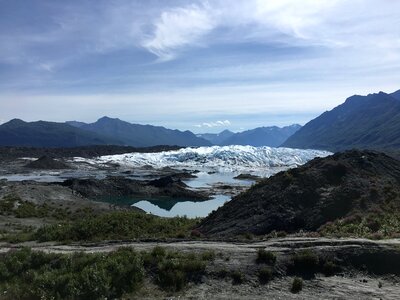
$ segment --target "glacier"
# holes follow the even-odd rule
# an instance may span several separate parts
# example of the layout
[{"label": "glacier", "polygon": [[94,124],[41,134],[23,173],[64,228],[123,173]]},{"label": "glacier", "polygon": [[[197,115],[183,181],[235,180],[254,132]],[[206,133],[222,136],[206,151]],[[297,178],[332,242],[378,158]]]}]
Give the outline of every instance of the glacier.
[{"label": "glacier", "polygon": [[316,157],[324,157],[333,154],[327,151],[284,148],[258,147],[248,146],[232,145],[230,146],[213,146],[209,147],[185,148],[173,151],[167,151],[155,153],[131,153],[116,155],[103,156],[92,159],[75,158],[74,161],[84,161],[91,164],[102,164],[117,163],[123,166],[130,167],[138,167],[151,166],[155,168],[171,167],[175,168],[202,169],[209,169],[219,171],[259,171],[276,168],[281,168],[285,169],[301,165]]}]

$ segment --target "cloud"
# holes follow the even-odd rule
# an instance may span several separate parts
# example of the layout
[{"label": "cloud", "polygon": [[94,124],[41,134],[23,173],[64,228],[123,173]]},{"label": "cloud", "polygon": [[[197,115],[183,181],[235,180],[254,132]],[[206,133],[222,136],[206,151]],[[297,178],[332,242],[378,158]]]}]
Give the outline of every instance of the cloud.
[{"label": "cloud", "polygon": [[215,21],[206,6],[191,5],[184,7],[174,8],[163,12],[158,20],[154,24],[155,30],[151,37],[142,42],[142,46],[159,57],[163,61],[171,60],[174,56],[174,50],[183,46],[190,46],[198,41],[199,38],[205,35],[215,27]]},{"label": "cloud", "polygon": [[226,127],[231,125],[231,122],[229,120],[225,120],[221,121],[219,120],[215,122],[205,122],[201,124],[197,124],[193,126],[199,128],[204,128],[204,127],[208,128],[219,127]]}]

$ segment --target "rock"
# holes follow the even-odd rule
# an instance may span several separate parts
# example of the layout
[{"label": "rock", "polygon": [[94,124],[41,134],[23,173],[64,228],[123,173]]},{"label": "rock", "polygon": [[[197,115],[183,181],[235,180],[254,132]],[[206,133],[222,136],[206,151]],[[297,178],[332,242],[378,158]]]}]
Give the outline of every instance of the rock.
[{"label": "rock", "polygon": [[325,158],[317,158],[300,167],[279,173],[255,185],[245,192],[237,196],[202,221],[198,228],[200,232],[212,236],[225,236],[249,233],[258,235],[267,234],[273,230],[290,232],[307,231],[316,231],[324,224],[341,218],[382,209],[390,206],[390,210],[400,213],[400,161],[381,153],[373,151],[361,151],[353,150],[342,153],[338,153]]},{"label": "rock", "polygon": [[234,177],[234,179],[245,180],[259,180],[260,178],[261,177],[251,174],[249,174],[245,173],[247,174],[241,173],[243,174],[239,174],[239,175]]},{"label": "rock", "polygon": [[48,156],[43,156],[38,159],[29,163],[25,166],[26,168],[37,169],[51,170],[54,169],[69,169],[70,167],[66,164],[60,161],[58,161]]}]

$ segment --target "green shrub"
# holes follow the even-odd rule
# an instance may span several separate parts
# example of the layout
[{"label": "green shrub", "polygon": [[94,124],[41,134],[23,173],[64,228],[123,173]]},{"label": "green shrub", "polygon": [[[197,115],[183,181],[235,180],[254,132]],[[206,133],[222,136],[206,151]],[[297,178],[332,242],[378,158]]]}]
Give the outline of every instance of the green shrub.
[{"label": "green shrub", "polygon": [[273,270],[271,268],[267,267],[263,267],[263,268],[259,270],[258,275],[258,276],[260,283],[264,284],[269,282],[273,277]]},{"label": "green shrub", "polygon": [[296,293],[300,292],[303,288],[303,280],[301,278],[297,277],[295,277],[292,282],[291,288],[290,290],[292,293]]},{"label": "green shrub", "polygon": [[256,262],[259,264],[263,263],[266,264],[275,264],[276,260],[276,256],[273,252],[269,251],[267,251],[264,249],[259,249],[257,252],[257,257]]},{"label": "green shrub", "polygon": [[148,238],[164,238],[168,237],[175,238],[177,234],[185,231],[189,232],[190,228],[196,224],[197,220],[189,219],[184,217],[166,218],[158,217],[132,211],[118,211],[116,212],[111,212],[98,215],[89,214],[85,217],[77,220],[58,224],[50,225],[39,228],[35,235],[36,239],[41,242],[50,241],[95,241],[111,239],[125,239]]},{"label": "green shrub", "polygon": [[232,281],[232,283],[236,285],[241,284],[244,282],[245,278],[244,274],[240,271],[238,270],[236,270],[231,273]]},{"label": "green shrub", "polygon": [[216,255],[214,251],[213,250],[210,250],[203,252],[201,255],[202,260],[207,261],[211,261],[215,260]]},{"label": "green shrub", "polygon": [[138,288],[143,278],[144,272],[141,256],[131,249],[123,249],[107,254],[89,254],[77,253],[72,255],[50,254],[39,252],[33,252],[29,249],[16,250],[2,255],[0,265],[0,280],[8,286],[8,294],[11,298],[22,299],[86,299],[117,298],[122,296],[122,294],[132,292]]},{"label": "green shrub", "polygon": [[332,276],[336,273],[340,271],[340,268],[333,262],[329,260],[327,262],[326,260],[322,266],[322,273],[326,276]]},{"label": "green shrub", "polygon": [[229,271],[225,268],[222,268],[216,271],[216,276],[219,278],[225,278],[229,275]]},{"label": "green shrub", "polygon": [[294,272],[302,274],[314,274],[317,272],[319,265],[319,258],[316,254],[309,250],[305,250],[295,254],[292,258],[293,268],[294,268]]}]

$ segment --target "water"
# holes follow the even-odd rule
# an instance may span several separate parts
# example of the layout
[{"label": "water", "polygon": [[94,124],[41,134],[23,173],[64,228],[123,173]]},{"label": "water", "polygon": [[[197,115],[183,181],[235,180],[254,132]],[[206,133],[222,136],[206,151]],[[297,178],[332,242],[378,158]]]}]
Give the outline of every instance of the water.
[{"label": "water", "polygon": [[225,203],[230,200],[230,196],[220,195],[216,195],[213,199],[201,202],[187,201],[176,202],[170,209],[166,209],[159,206],[152,201],[151,202],[146,200],[139,201],[133,204],[133,206],[137,207],[147,212],[158,216],[165,217],[185,216],[189,218],[205,217],[214,210],[215,210],[221,206]]},{"label": "water", "polygon": [[105,197],[97,200],[110,203],[117,205],[129,205],[137,207],[148,213],[163,217],[187,216],[189,218],[206,217],[211,212],[221,206],[227,201],[231,200],[231,196],[219,195],[215,195],[212,199],[203,201],[187,198],[157,197]]}]

